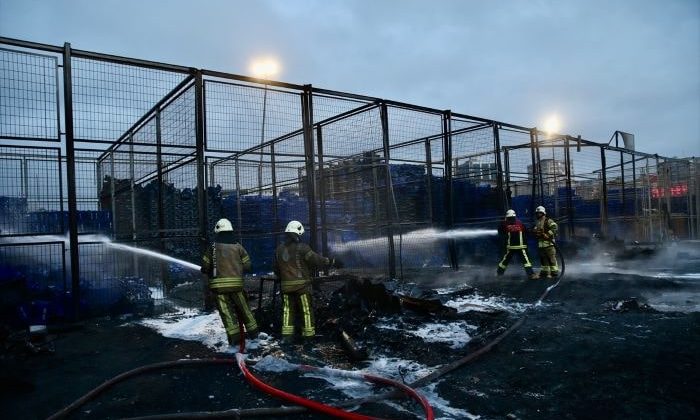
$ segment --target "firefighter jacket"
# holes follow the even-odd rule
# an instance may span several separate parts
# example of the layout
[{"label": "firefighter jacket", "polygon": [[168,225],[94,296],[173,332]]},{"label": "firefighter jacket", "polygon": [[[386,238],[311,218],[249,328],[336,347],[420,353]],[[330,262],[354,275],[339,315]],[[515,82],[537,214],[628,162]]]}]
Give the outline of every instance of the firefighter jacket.
[{"label": "firefighter jacket", "polygon": [[506,221],[502,222],[498,229],[499,234],[505,242],[506,249],[511,250],[527,249],[526,234],[526,228],[520,220],[516,219],[515,221],[511,222]]},{"label": "firefighter jacket", "polygon": [[553,220],[545,216],[541,217],[543,218],[537,220],[533,229],[538,240],[538,248],[545,248],[554,246],[555,239],[557,232],[558,228],[557,223]]},{"label": "firefighter jacket", "polygon": [[209,287],[212,291],[222,293],[234,292],[243,290],[243,272],[251,270],[251,261],[249,255],[243,246],[232,240],[229,242],[226,237],[221,238],[217,237],[215,242],[209,250],[203,257],[202,271],[209,276]]},{"label": "firefighter jacket", "polygon": [[301,242],[293,241],[288,241],[279,245],[275,253],[274,270],[275,273],[281,281],[281,289],[283,293],[287,293],[302,292],[310,286],[312,275],[312,270],[322,268],[330,265],[330,260],[314,252],[309,245]]}]

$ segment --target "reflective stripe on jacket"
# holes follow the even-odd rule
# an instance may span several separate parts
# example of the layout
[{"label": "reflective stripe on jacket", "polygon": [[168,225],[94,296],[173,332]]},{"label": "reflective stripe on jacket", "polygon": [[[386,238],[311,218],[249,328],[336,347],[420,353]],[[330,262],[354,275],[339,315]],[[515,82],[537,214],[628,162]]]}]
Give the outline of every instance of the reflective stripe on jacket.
[{"label": "reflective stripe on jacket", "polygon": [[251,269],[251,260],[246,250],[239,243],[214,243],[208,253],[203,256],[203,268],[210,278],[209,283],[210,288],[217,291],[239,291],[243,289],[243,272]]},{"label": "reflective stripe on jacket", "polygon": [[288,293],[301,291],[311,283],[312,269],[319,269],[328,265],[330,260],[314,252],[309,245],[301,242],[281,243],[277,249],[275,255],[274,270],[281,280],[281,288],[283,293]]},{"label": "reflective stripe on jacket", "polygon": [[520,220],[517,219],[511,223],[505,221],[500,225],[498,230],[501,235],[505,236],[506,244],[507,249],[527,249],[527,244],[525,235],[526,229],[524,225]]}]

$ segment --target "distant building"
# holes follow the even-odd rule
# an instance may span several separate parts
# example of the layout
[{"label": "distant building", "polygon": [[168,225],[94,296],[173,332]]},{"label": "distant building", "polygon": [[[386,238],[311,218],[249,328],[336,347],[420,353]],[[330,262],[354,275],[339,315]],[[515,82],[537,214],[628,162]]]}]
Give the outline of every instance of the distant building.
[{"label": "distant building", "polygon": [[[541,159],[539,168],[545,195],[552,195],[556,193],[558,187],[563,187],[566,177],[566,165],[564,161],[553,159]],[[535,178],[534,174],[533,165],[528,165],[528,179],[531,184]]]},{"label": "distant building", "polygon": [[497,185],[498,174],[496,164],[492,162],[476,162],[468,159],[466,162],[457,164],[455,174],[455,178],[464,178],[476,184],[488,184],[493,186]]}]

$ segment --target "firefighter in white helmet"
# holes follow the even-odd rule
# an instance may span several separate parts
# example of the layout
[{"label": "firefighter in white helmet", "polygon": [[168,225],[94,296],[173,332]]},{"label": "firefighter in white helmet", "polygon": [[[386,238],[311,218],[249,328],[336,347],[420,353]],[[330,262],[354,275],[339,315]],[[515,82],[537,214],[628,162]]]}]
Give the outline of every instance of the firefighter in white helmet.
[{"label": "firefighter in white helmet", "polygon": [[531,280],[536,277],[533,270],[530,258],[527,251],[526,228],[522,222],[516,218],[516,213],[513,209],[509,209],[506,213],[504,221],[499,225],[498,232],[500,237],[504,243],[505,249],[504,255],[498,265],[497,274],[499,276],[503,275],[513,256],[516,255],[521,259],[524,269]]},{"label": "firefighter in white helmet", "polygon": [[298,221],[293,220],[289,222],[285,230],[285,240],[277,247],[273,265],[274,271],[281,283],[282,301],[282,325],[281,330],[283,341],[289,342],[293,340],[295,332],[295,316],[299,313],[302,319],[301,335],[303,339],[312,339],[315,335],[315,323],[311,298],[312,286],[311,280],[313,270],[329,267],[335,265],[335,260],[325,257],[314,252],[308,244],[301,242],[301,237],[304,232],[304,226]]},{"label": "firefighter in white helmet", "polygon": [[555,238],[557,233],[558,228],[557,223],[546,215],[546,209],[542,206],[538,206],[535,211],[536,220],[533,231],[538,241],[538,250],[541,264],[541,268],[537,278],[556,278],[559,274],[559,270],[556,258]]},{"label": "firefighter in white helmet", "polygon": [[243,246],[236,241],[231,222],[227,219],[223,218],[216,223],[214,230],[215,235],[213,245],[204,255],[201,271],[209,277],[209,288],[215,297],[215,302],[226,332],[229,345],[238,345],[241,336],[239,328],[238,315],[242,316],[244,322],[246,333],[249,337],[255,338],[258,334],[258,325],[249,307],[244,290],[243,272],[251,270],[251,259]]}]

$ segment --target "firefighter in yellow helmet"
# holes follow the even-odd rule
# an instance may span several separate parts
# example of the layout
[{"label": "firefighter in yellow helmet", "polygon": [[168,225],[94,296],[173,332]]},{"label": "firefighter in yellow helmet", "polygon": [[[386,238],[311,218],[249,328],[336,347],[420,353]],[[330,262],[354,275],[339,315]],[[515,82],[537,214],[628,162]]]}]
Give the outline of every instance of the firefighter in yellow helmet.
[{"label": "firefighter in yellow helmet", "polygon": [[254,338],[258,336],[258,325],[249,307],[244,290],[243,272],[251,270],[251,260],[243,246],[236,241],[231,222],[224,218],[217,222],[214,229],[215,235],[213,246],[204,254],[201,271],[209,277],[209,289],[213,292],[217,308],[227,334],[229,345],[237,345],[240,340],[240,332],[238,320],[238,315],[242,316],[247,336]]},{"label": "firefighter in yellow helmet", "polygon": [[506,213],[504,221],[499,225],[498,232],[502,240],[505,244],[505,253],[498,265],[497,274],[499,276],[503,275],[513,256],[516,255],[522,260],[523,267],[530,279],[536,278],[532,266],[527,250],[526,228],[522,222],[517,218],[514,210],[510,209]]},{"label": "firefighter in yellow helmet", "polygon": [[315,323],[311,298],[312,286],[311,280],[313,270],[332,266],[335,261],[315,253],[308,244],[301,242],[301,237],[305,231],[303,225],[297,221],[290,221],[285,230],[285,240],[277,247],[274,260],[274,271],[281,283],[282,301],[282,325],[281,330],[283,341],[289,342],[293,340],[295,332],[295,317],[298,311],[302,318],[301,336],[305,339],[309,339],[315,336]]},{"label": "firefighter in yellow helmet", "polygon": [[538,241],[538,249],[541,265],[541,269],[538,274],[538,278],[556,278],[559,274],[558,264],[556,258],[555,238],[557,233],[558,228],[557,223],[546,215],[546,209],[542,206],[538,206],[535,211],[536,219],[535,225],[533,231]]}]

